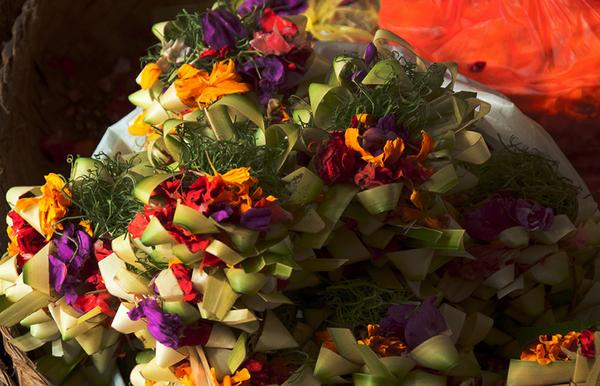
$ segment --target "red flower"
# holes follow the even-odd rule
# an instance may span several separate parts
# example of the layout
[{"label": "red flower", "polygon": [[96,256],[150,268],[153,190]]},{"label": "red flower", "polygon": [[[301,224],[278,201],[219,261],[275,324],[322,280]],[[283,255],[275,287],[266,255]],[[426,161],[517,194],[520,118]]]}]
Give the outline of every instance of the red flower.
[{"label": "red flower", "polygon": [[100,239],[95,241],[94,246],[94,254],[96,258],[97,261],[100,261],[112,253],[111,244],[108,240],[100,240]]},{"label": "red flower", "polygon": [[208,57],[214,57],[218,55],[219,54],[218,50],[216,50],[212,48],[209,48],[200,53],[199,58],[202,59]]},{"label": "red flower", "polygon": [[23,264],[41,249],[43,248],[46,243],[45,238],[39,233],[14,211],[10,211],[8,214],[12,221],[12,231],[18,247],[21,260]]},{"label": "red flower", "polygon": [[205,252],[204,256],[199,268],[202,270],[206,267],[211,267],[215,266],[224,265],[223,261],[217,257],[209,253]]},{"label": "red flower", "polygon": [[378,166],[373,163],[368,163],[358,171],[354,177],[354,182],[363,189],[367,189],[371,187],[375,187],[393,182],[397,178],[394,178],[392,171],[386,167],[382,167]]},{"label": "red flower", "polygon": [[189,302],[197,302],[200,297],[193,287],[191,280],[190,273],[186,267],[181,263],[177,263],[175,264],[171,264],[170,267],[177,280],[180,287],[185,294],[184,301]]},{"label": "red flower", "polygon": [[260,21],[260,25],[261,29],[265,32],[273,32],[275,28],[284,36],[289,37],[293,37],[298,31],[297,25],[290,21],[282,17],[277,15],[273,10],[269,8],[265,8],[262,17]]},{"label": "red flower", "polygon": [[109,302],[112,298],[108,292],[102,292],[100,293],[82,295],[78,296],[75,302],[74,307],[84,313],[88,312],[97,306],[99,306],[102,312],[110,317],[114,317],[115,311],[110,307]]},{"label": "red flower", "polygon": [[315,166],[320,176],[327,184],[331,184],[349,179],[355,174],[357,166],[357,153],[345,145],[344,138],[344,134],[340,132],[334,132],[324,148],[320,149],[315,158]]},{"label": "red flower", "polygon": [[579,339],[582,354],[587,358],[595,358],[595,346],[594,331],[590,330],[591,329],[586,329],[581,332]]},{"label": "red flower", "polygon": [[141,237],[149,222],[149,220],[146,215],[142,212],[138,212],[132,221],[128,224],[128,231],[133,238],[139,238]]},{"label": "red flower", "polygon": [[[107,292],[100,292],[83,295],[79,295],[76,300],[73,306],[81,312],[88,312],[97,306],[100,308],[103,313],[111,317],[115,316],[115,311],[111,308],[110,303],[112,296]],[[90,285],[97,291],[104,291],[106,289],[101,273],[97,272],[88,277],[85,281],[88,285]]]},{"label": "red flower", "polygon": [[183,336],[179,340],[179,346],[201,346],[205,345],[208,341],[212,330],[212,323],[202,320],[193,325],[186,326],[183,332]]}]

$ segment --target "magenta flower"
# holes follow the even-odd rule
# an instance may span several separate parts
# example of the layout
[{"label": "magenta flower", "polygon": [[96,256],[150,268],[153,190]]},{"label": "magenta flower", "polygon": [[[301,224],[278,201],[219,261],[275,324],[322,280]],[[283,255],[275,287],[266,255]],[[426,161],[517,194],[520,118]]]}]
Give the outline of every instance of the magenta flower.
[{"label": "magenta flower", "polygon": [[262,56],[246,62],[241,66],[241,73],[254,84],[254,88],[259,90],[261,103],[266,105],[271,97],[278,92],[280,88],[284,86],[286,82],[286,73],[284,64],[278,57],[270,55],[268,56]]},{"label": "magenta flower", "polygon": [[365,50],[364,57],[365,62],[367,66],[370,66],[377,57],[377,50],[376,46],[372,43],[369,43],[366,48]]},{"label": "magenta flower", "polygon": [[272,217],[272,211],[268,208],[251,208],[243,213],[240,220],[241,225],[249,229],[260,231],[268,230]]},{"label": "magenta flower", "polygon": [[522,199],[518,199],[515,204],[514,211],[515,209],[515,216],[518,223],[531,231],[540,230],[545,230],[549,229],[553,222],[554,218],[554,214],[552,208],[547,208],[538,203]]},{"label": "magenta flower", "polygon": [[283,15],[294,15],[302,13],[307,9],[308,5],[306,0],[244,0],[237,10],[240,15],[244,16],[250,13],[254,10],[269,7],[278,14]]},{"label": "magenta flower", "polygon": [[530,200],[520,199],[515,198],[510,192],[501,192],[496,194],[489,199],[480,207],[465,211],[463,215],[463,224],[468,234],[476,239],[484,241],[492,241],[496,239],[501,232],[511,227],[520,225],[531,231],[540,230],[546,230],[552,225],[554,217],[553,210]]},{"label": "magenta flower", "polygon": [[436,298],[432,296],[423,301],[421,305],[411,304],[401,304],[392,306],[388,311],[388,315],[380,322],[380,329],[384,335],[397,337],[403,339],[410,348],[414,348],[429,339],[444,332],[448,329],[444,317],[435,305]]},{"label": "magenta flower", "polygon": [[215,10],[207,11],[202,20],[203,40],[209,47],[215,50],[219,50],[234,47],[237,41],[241,38],[247,35],[246,29],[242,24],[237,16],[223,9],[220,8]]},{"label": "magenta flower", "polygon": [[92,239],[88,234],[81,230],[75,231],[74,224],[67,224],[61,236],[53,240],[56,250],[53,254],[49,255],[50,269],[50,284],[57,293],[65,296],[67,304],[73,305],[77,298],[76,287],[87,277],[84,268],[92,253]]},{"label": "magenta flower", "polygon": [[180,317],[176,314],[163,312],[156,299],[150,298],[146,298],[138,303],[137,307],[133,308],[128,314],[129,318],[134,321],[141,319],[142,317],[146,319],[148,331],[156,340],[166,346],[176,349],[179,347],[179,340],[184,331],[184,324]]}]

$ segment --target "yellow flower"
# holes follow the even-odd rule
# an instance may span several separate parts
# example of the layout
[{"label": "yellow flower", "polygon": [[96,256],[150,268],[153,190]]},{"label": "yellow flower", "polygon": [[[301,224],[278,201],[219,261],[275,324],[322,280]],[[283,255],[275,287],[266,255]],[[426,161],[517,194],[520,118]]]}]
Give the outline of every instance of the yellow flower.
[{"label": "yellow flower", "polygon": [[192,371],[191,366],[189,362],[184,362],[175,368],[175,376],[186,386],[195,386],[195,383],[192,377]]},{"label": "yellow flower", "polygon": [[560,361],[565,361],[569,360],[568,356],[563,352],[563,348],[570,351],[576,351],[580,333],[573,331],[571,331],[564,336],[557,334],[550,336],[544,335],[538,336],[538,341],[530,344],[521,354],[520,359],[528,361],[535,361],[541,365],[547,365],[553,362]]},{"label": "yellow flower", "polygon": [[79,226],[91,237],[93,237],[93,232],[90,220],[84,219],[79,222]]},{"label": "yellow flower", "polygon": [[179,98],[186,104],[191,107],[205,107],[213,103],[221,97],[225,95],[243,93],[250,91],[249,85],[242,82],[240,77],[235,71],[235,65],[232,59],[215,63],[210,74],[206,71],[198,69],[188,64],[182,65],[177,71],[178,78],[175,82],[176,91]]},{"label": "yellow flower", "polygon": [[8,253],[9,256],[14,256],[19,254],[20,250],[18,245],[17,236],[13,229],[12,230],[12,226],[8,226],[7,229],[7,233],[9,238]]},{"label": "yellow flower", "polygon": [[143,69],[140,74],[138,80],[139,78],[138,84],[139,83],[142,89],[148,89],[153,86],[155,82],[159,79],[161,72],[160,67],[155,63],[148,63]]},{"label": "yellow flower", "polygon": [[46,182],[41,188],[42,195],[38,197],[28,198],[22,198],[17,201],[16,205],[16,209],[20,211],[25,210],[33,205],[37,204],[39,209],[39,217],[41,230],[46,239],[50,240],[54,232],[54,228],[62,231],[63,227],[59,222],[67,214],[70,203],[70,193],[66,188],[63,193],[63,188],[66,184],[61,177],[53,173],[49,173],[45,178]]},{"label": "yellow flower", "polygon": [[379,156],[374,156],[360,145],[358,141],[359,135],[359,128],[348,128],[345,132],[345,142],[346,146],[359,153],[364,161],[372,163],[378,166],[383,167],[386,161],[394,162],[398,160],[404,151],[404,143],[402,139],[398,138],[391,140],[387,140],[384,146],[383,152]]},{"label": "yellow flower", "polygon": [[137,136],[146,136],[150,134],[154,133],[152,126],[144,121],[147,112],[142,112],[129,124],[128,131],[130,135]]},{"label": "yellow flower", "polygon": [[376,324],[368,324],[368,335],[365,339],[356,341],[359,344],[363,344],[368,346],[381,356],[383,357],[390,356],[399,356],[407,350],[407,345],[398,338],[389,336],[382,336],[380,333],[380,327]]},{"label": "yellow flower", "polygon": [[211,373],[212,379],[214,384],[218,386],[238,386],[245,385],[245,381],[251,380],[250,372],[245,368],[238,371],[233,375],[227,375],[224,377],[222,382],[219,382],[217,378],[215,369],[211,367]]}]

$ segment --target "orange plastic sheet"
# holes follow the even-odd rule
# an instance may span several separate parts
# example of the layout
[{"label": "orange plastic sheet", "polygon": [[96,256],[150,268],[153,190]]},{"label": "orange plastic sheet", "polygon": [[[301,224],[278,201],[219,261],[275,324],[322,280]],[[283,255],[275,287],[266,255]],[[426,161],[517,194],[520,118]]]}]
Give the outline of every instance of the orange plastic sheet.
[{"label": "orange plastic sheet", "polygon": [[[533,95],[538,97],[532,99],[539,109],[562,110],[580,119],[589,119],[598,114],[600,107],[600,9],[600,0],[589,1],[583,0],[381,0],[380,15],[380,27],[390,30],[403,37],[416,47],[419,53],[433,61],[457,61],[463,74],[510,95]],[[565,103],[564,99],[583,102],[580,106]]]},{"label": "orange plastic sheet", "polygon": [[451,61],[457,62],[461,73],[507,95],[525,112],[548,130],[586,181],[596,198],[600,200],[600,62],[600,0],[380,0],[380,27],[390,30],[403,37],[413,45],[421,56],[437,62]]}]

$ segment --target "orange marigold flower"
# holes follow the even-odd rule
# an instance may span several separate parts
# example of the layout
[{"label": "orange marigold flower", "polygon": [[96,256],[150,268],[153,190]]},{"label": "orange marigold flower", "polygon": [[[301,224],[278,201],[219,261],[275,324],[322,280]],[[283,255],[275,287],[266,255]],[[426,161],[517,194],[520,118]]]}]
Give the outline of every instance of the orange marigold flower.
[{"label": "orange marigold flower", "polygon": [[16,208],[19,212],[27,209],[33,205],[37,204],[39,209],[39,217],[41,230],[46,239],[50,240],[54,232],[54,228],[62,231],[63,227],[59,221],[66,216],[70,203],[70,193],[66,188],[63,194],[63,187],[66,185],[62,178],[56,174],[52,173],[45,176],[46,183],[41,188],[42,195],[38,197],[28,198],[22,198],[17,201]]},{"label": "orange marigold flower", "polygon": [[250,91],[250,86],[242,82],[240,77],[235,71],[235,65],[232,59],[215,63],[210,74],[206,71],[198,69],[188,64],[182,65],[177,71],[178,78],[175,82],[175,86],[178,97],[186,104],[192,107],[200,106],[205,107],[213,103],[221,97],[225,95],[243,93]]},{"label": "orange marigold flower", "polygon": [[327,330],[323,330],[321,331],[317,331],[315,334],[317,341],[321,342],[323,346],[332,351],[337,352],[336,346],[330,334]]},{"label": "orange marigold flower", "polygon": [[552,336],[544,335],[539,336],[537,341],[532,342],[521,354],[520,359],[528,361],[535,361],[541,365],[547,365],[553,362],[570,360],[568,356],[564,353],[563,349],[575,352],[577,350],[577,346],[580,333],[573,331],[571,331],[564,336],[560,334],[550,335]]},{"label": "orange marigold flower", "polygon": [[154,133],[152,126],[144,121],[147,112],[142,112],[129,124],[128,129],[129,134],[135,136],[146,136],[150,134]]},{"label": "orange marigold flower", "polygon": [[148,63],[143,69],[140,74],[137,80],[138,84],[140,85],[142,89],[148,89],[153,86],[155,82],[159,79],[161,72],[160,67],[155,63]]},{"label": "orange marigold flower", "polygon": [[14,256],[19,254],[20,253],[20,249],[18,245],[17,236],[16,232],[13,230],[12,226],[8,226],[7,229],[7,234],[9,238],[8,253],[9,256]]},{"label": "orange marigold flower", "polygon": [[183,363],[177,366],[174,370],[175,376],[186,386],[195,386],[195,383],[192,377],[192,370],[191,366],[189,362],[183,362]]},{"label": "orange marigold flower", "polygon": [[213,368],[210,369],[213,383],[218,386],[238,386],[247,385],[246,381],[250,380],[251,378],[250,372],[245,368],[238,371],[233,375],[227,375],[223,378],[222,382],[219,382],[216,375],[216,370]]},{"label": "orange marigold flower", "polygon": [[380,327],[376,324],[370,324],[368,327],[368,334],[366,338],[361,340],[358,340],[357,343],[367,345],[382,357],[393,356],[398,356],[407,351],[408,348],[406,344],[397,337],[380,335]]}]

